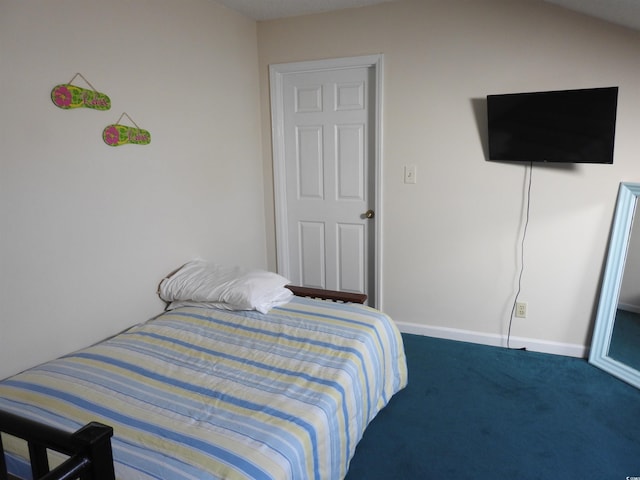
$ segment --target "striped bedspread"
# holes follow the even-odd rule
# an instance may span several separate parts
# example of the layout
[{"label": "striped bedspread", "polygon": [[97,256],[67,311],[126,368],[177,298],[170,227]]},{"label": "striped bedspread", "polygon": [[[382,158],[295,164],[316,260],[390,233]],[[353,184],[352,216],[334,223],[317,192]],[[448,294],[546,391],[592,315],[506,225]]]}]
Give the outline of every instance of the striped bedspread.
[{"label": "striped bedspread", "polygon": [[[32,369],[0,382],[0,408],[73,432],[90,421],[99,421],[115,428],[112,443],[116,475],[120,480],[245,479],[340,479],[345,476],[355,448],[369,422],[407,382],[407,369],[401,337],[391,319],[378,311],[362,305],[334,303],[295,297],[291,302],[264,315],[257,312],[237,312],[191,307],[171,311],[99,344]],[[23,478],[30,477],[19,450],[8,458],[9,470]],[[17,442],[4,439],[6,450],[27,448]]]}]

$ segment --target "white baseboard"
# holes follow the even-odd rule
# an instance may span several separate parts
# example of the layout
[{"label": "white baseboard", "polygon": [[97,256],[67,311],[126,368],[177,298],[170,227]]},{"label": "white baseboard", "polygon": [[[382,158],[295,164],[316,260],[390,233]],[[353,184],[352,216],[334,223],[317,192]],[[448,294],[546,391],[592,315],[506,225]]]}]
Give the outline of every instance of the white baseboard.
[{"label": "white baseboard", "polygon": [[[433,337],[479,344],[492,346],[503,347],[507,347],[507,341],[506,336],[451,328],[425,325],[406,322],[395,322],[402,333],[406,333]],[[514,349],[523,348],[529,350],[538,352],[582,358],[588,358],[589,348],[583,345],[554,342],[544,340],[511,336],[509,346]]]}]

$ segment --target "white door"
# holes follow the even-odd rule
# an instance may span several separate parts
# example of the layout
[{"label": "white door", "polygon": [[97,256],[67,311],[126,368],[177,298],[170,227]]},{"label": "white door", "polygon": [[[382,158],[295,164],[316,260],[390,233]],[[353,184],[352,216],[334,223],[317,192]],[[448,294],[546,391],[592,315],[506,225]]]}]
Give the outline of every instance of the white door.
[{"label": "white door", "polygon": [[377,109],[377,70],[372,65],[327,65],[323,68],[309,69],[309,63],[304,63],[301,70],[293,69],[281,75],[276,83],[280,88],[278,125],[274,124],[274,132],[279,132],[278,145],[283,148],[276,153],[274,137],[274,169],[276,174],[278,270],[296,285],[362,293],[367,293],[369,305],[377,305],[376,269],[376,225],[379,220],[376,210]]}]

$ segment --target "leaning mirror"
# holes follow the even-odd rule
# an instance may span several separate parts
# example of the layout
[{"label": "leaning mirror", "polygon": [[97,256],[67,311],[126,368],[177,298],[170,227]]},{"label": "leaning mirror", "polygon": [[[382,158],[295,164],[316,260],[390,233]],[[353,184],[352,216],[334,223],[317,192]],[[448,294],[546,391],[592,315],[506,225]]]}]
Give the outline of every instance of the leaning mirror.
[{"label": "leaning mirror", "polygon": [[640,222],[634,222],[637,200],[640,195],[640,184],[622,182],[620,185],[611,235],[608,255],[589,358],[590,363],[635,386],[640,388]]}]

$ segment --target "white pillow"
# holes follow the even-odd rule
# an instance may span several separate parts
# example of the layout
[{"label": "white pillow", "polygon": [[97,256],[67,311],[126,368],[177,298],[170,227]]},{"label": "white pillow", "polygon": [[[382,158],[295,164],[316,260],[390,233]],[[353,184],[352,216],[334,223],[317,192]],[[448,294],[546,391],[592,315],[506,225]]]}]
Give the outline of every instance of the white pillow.
[{"label": "white pillow", "polygon": [[[216,308],[226,310],[248,310],[223,302],[207,302],[185,301],[173,301],[167,306],[167,310],[171,310],[182,307]],[[255,304],[253,309],[266,314],[274,307],[286,304],[290,301],[293,296],[292,291],[286,288],[282,288],[280,294],[275,296],[269,301],[259,302]]]},{"label": "white pillow", "polygon": [[165,301],[170,303],[169,309],[185,305],[184,301],[191,305],[195,303],[205,306],[235,310],[256,310],[266,314],[273,306],[287,303],[293,295],[291,291],[284,287],[291,282],[278,274],[261,270],[250,270],[239,267],[224,266],[202,260],[195,260],[186,264],[175,273],[162,281],[159,287],[159,295]]}]

